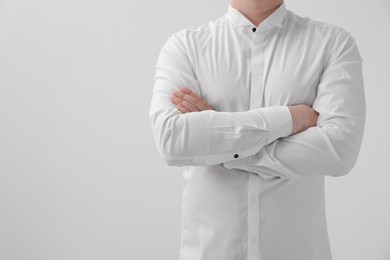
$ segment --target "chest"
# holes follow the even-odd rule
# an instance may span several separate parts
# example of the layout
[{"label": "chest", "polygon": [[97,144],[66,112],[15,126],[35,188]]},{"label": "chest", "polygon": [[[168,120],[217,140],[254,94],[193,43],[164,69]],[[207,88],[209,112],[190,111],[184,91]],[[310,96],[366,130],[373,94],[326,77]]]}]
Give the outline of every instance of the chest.
[{"label": "chest", "polygon": [[261,107],[265,106],[303,104],[312,105],[316,96],[316,91],[323,68],[324,48],[314,41],[310,44],[301,41],[299,37],[288,38],[270,37],[258,42],[245,35],[238,35],[228,41],[218,38],[208,42],[204,42],[196,55],[194,62],[195,73],[199,82],[203,98],[219,111],[248,111],[253,103]]}]

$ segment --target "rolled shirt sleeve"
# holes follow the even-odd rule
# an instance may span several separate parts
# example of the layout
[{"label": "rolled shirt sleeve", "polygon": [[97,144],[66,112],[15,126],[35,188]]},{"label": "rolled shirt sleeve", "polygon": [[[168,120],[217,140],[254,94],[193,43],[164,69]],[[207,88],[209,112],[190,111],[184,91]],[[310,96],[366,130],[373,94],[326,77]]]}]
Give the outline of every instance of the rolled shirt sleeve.
[{"label": "rolled shirt sleeve", "polygon": [[265,178],[271,178],[275,176],[286,178],[306,177],[322,175],[339,176],[348,174],[355,165],[361,146],[364,130],[366,111],[362,66],[362,60],[354,39],[345,30],[341,29],[335,35],[333,44],[330,48],[328,62],[321,76],[317,91],[317,95],[313,107],[319,114],[317,125],[299,133],[278,139],[263,147],[257,154],[238,160],[225,162],[224,166],[229,169],[234,168],[256,173]]},{"label": "rolled shirt sleeve", "polygon": [[186,54],[185,47],[181,42],[179,34],[173,34],[161,49],[156,66],[155,79],[149,113],[155,144],[160,155],[168,165],[174,166],[197,165],[214,165],[229,161],[247,157],[258,153],[262,147],[273,142],[278,138],[290,135],[292,130],[292,118],[288,106],[274,106],[239,112],[221,112],[210,110],[182,114],[171,101],[172,92],[184,86],[200,95],[200,87]]}]

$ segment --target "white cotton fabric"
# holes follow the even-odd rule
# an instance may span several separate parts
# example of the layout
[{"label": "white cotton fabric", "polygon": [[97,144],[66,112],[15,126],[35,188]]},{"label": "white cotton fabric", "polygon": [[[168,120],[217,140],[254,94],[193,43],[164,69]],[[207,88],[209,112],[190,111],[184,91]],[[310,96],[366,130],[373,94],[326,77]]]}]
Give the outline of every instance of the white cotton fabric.
[{"label": "white cotton fabric", "polygon": [[[245,16],[229,4],[227,12],[217,19],[196,27],[186,28],[171,35],[162,48],[158,58],[149,115],[158,152],[169,166],[183,166],[184,186],[182,204],[182,227],[179,260],[332,260],[327,228],[324,189],[324,176],[343,176],[351,171],[358,157],[364,130],[366,108],[362,72],[362,60],[353,37],[343,28],[301,17],[286,9],[284,2],[277,10],[256,28]],[[196,93],[215,109],[181,114],[170,100],[173,91],[185,86]],[[287,105],[305,104],[313,107],[319,114],[317,125],[297,134],[291,135],[292,119]]]}]

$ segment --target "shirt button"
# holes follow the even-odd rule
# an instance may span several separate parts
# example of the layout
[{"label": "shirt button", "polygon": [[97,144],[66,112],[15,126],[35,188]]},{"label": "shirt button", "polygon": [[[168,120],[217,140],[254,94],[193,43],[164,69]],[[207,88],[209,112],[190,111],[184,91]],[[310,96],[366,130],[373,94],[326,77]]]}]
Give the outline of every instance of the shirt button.
[{"label": "shirt button", "polygon": [[256,28],[254,26],[252,29],[253,32],[256,32]]},{"label": "shirt button", "polygon": [[238,158],[239,156],[240,155],[236,154],[235,153],[234,158]]}]

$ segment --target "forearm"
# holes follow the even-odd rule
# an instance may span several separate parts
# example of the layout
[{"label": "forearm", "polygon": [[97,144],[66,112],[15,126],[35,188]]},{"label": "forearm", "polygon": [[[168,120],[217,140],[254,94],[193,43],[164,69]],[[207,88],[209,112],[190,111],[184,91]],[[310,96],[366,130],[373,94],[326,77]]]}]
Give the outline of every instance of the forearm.
[{"label": "forearm", "polygon": [[353,137],[347,129],[341,129],[333,126],[313,127],[294,135],[279,139],[264,147],[255,155],[239,160],[224,163],[225,168],[236,168],[256,173],[265,178],[272,176],[287,178],[307,177],[323,175],[336,176],[342,176],[348,174],[353,167],[357,159],[360,149],[364,126],[364,121],[360,120],[355,126]]},{"label": "forearm", "polygon": [[156,93],[152,102],[149,115],[152,125],[156,145],[159,153],[168,165],[176,166],[191,165],[213,165],[250,156],[257,153],[261,148],[279,138],[287,136],[291,133],[292,123],[290,112],[287,106],[279,106],[263,108],[241,112],[219,112],[211,110],[207,110],[193,113],[181,114],[174,106],[161,104],[161,97]]}]

